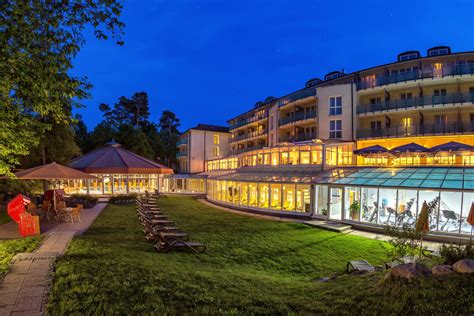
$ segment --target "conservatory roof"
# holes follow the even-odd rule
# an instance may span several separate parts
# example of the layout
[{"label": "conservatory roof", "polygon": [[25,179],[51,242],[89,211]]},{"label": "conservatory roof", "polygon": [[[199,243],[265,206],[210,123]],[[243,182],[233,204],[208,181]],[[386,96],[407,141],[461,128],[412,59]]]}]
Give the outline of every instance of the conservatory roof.
[{"label": "conservatory roof", "polygon": [[361,169],[349,168],[336,169],[325,173],[315,182],[319,184],[332,184],[362,186],[391,187],[421,188],[428,189],[474,190],[474,168],[459,168],[453,167],[445,168],[442,167],[438,168],[365,168]]}]

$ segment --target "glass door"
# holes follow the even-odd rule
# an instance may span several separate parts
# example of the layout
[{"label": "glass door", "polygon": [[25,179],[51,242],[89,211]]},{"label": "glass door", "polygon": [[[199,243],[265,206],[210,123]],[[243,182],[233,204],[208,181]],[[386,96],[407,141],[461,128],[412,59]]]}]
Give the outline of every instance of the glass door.
[{"label": "glass door", "polygon": [[342,211],[342,189],[340,188],[330,188],[330,219],[342,220],[341,219]]}]

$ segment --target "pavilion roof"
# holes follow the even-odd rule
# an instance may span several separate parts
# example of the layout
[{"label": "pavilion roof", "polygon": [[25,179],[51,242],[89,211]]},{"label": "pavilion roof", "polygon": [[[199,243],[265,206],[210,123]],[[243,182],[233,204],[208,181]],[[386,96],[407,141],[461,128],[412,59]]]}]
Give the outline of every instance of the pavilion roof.
[{"label": "pavilion roof", "polygon": [[96,150],[75,159],[70,163],[70,167],[89,173],[111,173],[134,174],[172,174],[173,170],[163,165],[136,154],[121,147],[119,143],[112,142],[107,146]]}]

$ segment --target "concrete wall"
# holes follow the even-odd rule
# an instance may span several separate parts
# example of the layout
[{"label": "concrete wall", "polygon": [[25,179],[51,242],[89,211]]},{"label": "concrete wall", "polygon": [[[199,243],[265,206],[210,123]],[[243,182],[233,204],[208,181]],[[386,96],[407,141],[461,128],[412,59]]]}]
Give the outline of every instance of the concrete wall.
[{"label": "concrete wall", "polygon": [[269,125],[268,143],[267,141],[268,146],[273,147],[278,143],[278,139],[279,135],[278,131],[279,129],[278,125],[279,117],[278,104],[275,103],[269,110],[269,116],[268,127]]},{"label": "concrete wall", "polygon": [[[188,156],[189,166],[188,173],[197,173],[205,171],[205,161],[227,157],[229,153],[229,141],[230,133],[196,130],[190,130],[190,139]],[[219,135],[219,144],[214,144],[214,135]],[[214,148],[219,147],[219,155],[214,155]]]},{"label": "concrete wall", "polygon": [[[357,96],[355,92],[355,85],[351,84],[340,84],[331,86],[317,87],[318,106],[318,137],[323,140],[329,139],[330,123],[331,120],[342,120],[342,136],[341,140],[346,141],[352,141],[353,117],[352,118],[353,109],[355,112],[355,104],[357,104]],[[342,96],[342,114],[338,115],[329,115],[329,99],[333,96]]]}]

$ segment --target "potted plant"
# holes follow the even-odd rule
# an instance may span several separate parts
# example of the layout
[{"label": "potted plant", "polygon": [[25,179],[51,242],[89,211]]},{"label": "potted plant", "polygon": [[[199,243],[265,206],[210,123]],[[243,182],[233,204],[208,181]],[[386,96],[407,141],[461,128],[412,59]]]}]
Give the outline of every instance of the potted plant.
[{"label": "potted plant", "polygon": [[359,220],[360,216],[360,209],[361,209],[359,201],[354,201],[349,207],[349,214],[351,217],[351,219],[356,221]]}]

